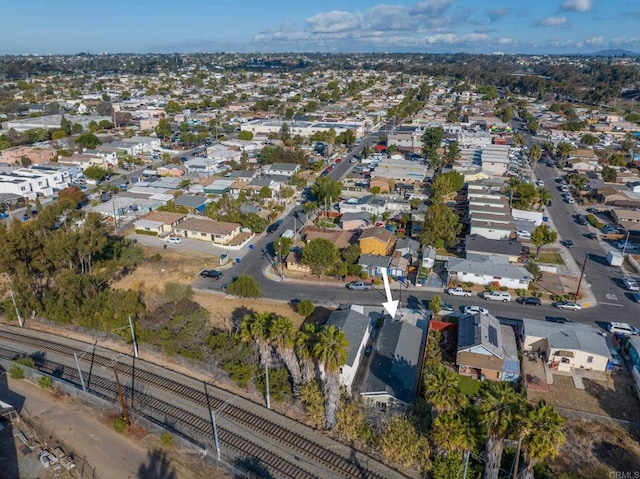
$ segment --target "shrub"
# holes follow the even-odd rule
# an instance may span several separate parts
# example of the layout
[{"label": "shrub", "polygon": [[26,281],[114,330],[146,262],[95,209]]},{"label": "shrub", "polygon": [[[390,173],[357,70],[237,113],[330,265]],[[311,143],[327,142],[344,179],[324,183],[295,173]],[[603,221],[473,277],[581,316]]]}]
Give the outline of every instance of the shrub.
[{"label": "shrub", "polygon": [[370,277],[369,276],[368,272],[364,271],[360,273],[360,278],[364,280],[366,280]]},{"label": "shrub", "polygon": [[527,296],[528,292],[527,289],[521,288],[517,290],[518,297],[519,296],[524,297],[522,296]]},{"label": "shrub", "polygon": [[500,291],[508,291],[508,287],[506,286],[500,286]]},{"label": "shrub", "polygon": [[464,287],[469,288],[473,287],[475,284],[472,282],[464,282],[463,285]]},{"label": "shrub", "polygon": [[598,229],[602,229],[605,225],[598,220],[596,216],[592,214],[588,214],[587,217],[587,221],[594,227]]},{"label": "shrub", "polygon": [[173,446],[174,440],[173,436],[169,433],[169,432],[165,431],[161,434],[161,440],[162,444],[166,447],[169,447]]},{"label": "shrub", "polygon": [[35,363],[32,357],[24,357],[16,360],[16,363],[20,364],[33,369],[35,368]]},{"label": "shrub", "polygon": [[381,282],[383,282],[381,278],[377,278],[377,277],[373,279],[372,282],[375,285],[379,285],[383,283]]},{"label": "shrub", "polygon": [[14,365],[9,371],[9,373],[12,379],[21,379],[25,378],[23,369],[19,366],[18,365]]},{"label": "shrub", "polygon": [[39,380],[38,381],[39,386],[44,389],[51,388],[53,384],[52,382],[52,378],[49,376],[41,376]]},{"label": "shrub", "polygon": [[154,231],[149,231],[145,230],[135,229],[135,233],[138,234],[152,236],[158,236],[158,233]]},{"label": "shrub", "polygon": [[493,292],[497,290],[496,289],[495,287],[492,283],[485,286],[485,290],[489,292]]},{"label": "shrub", "polygon": [[124,418],[120,416],[116,416],[113,421],[113,427],[116,432],[120,433],[124,432],[127,428],[127,424]]},{"label": "shrub", "polygon": [[315,309],[315,305],[312,301],[308,299],[304,299],[299,302],[296,309],[298,313],[306,318],[312,315]]}]

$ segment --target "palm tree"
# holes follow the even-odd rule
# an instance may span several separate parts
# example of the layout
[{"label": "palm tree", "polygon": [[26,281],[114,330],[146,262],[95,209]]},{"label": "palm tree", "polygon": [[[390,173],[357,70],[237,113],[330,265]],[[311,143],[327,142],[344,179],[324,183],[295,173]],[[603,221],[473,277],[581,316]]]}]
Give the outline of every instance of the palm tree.
[{"label": "palm tree", "polygon": [[522,184],[520,180],[514,177],[511,177],[508,182],[508,184],[506,188],[506,191],[509,195],[509,206],[511,209],[513,198],[516,194],[520,185]]},{"label": "palm tree", "polygon": [[336,423],[336,413],[340,396],[339,389],[339,373],[340,369],[346,362],[349,344],[343,331],[333,325],[322,328],[317,337],[317,341],[314,347],[314,354],[322,368],[324,373],[325,413],[325,420],[327,429],[332,429]]},{"label": "palm tree", "polygon": [[431,437],[434,444],[441,453],[446,455],[453,454],[457,454],[461,455],[468,450],[472,450],[475,446],[475,433],[470,425],[468,421],[464,420],[457,412],[448,412],[440,415],[434,419],[432,426]]},{"label": "palm tree", "polygon": [[295,337],[295,330],[292,322],[289,318],[283,317],[278,317],[270,324],[269,334],[272,344],[285,364],[291,375],[293,384],[293,392],[296,397],[299,395],[299,387],[301,380],[301,375],[300,366],[294,351]]},{"label": "palm tree", "polygon": [[533,479],[533,469],[535,465],[548,460],[556,456],[560,447],[565,442],[565,437],[562,431],[564,420],[553,408],[545,403],[545,401],[540,401],[535,408],[532,408],[524,418],[522,426],[521,439],[521,445],[526,461],[526,466],[519,475],[519,479]]},{"label": "palm tree", "polygon": [[255,313],[250,315],[246,315],[243,319],[240,325],[240,336],[241,340],[249,344],[255,343],[258,347],[261,366],[270,366],[272,363],[272,358],[269,334],[269,326],[273,318],[271,313]]},{"label": "palm tree", "polygon": [[531,147],[529,154],[529,158],[531,162],[532,163],[533,163],[537,162],[540,158],[542,154],[542,149],[540,145],[536,144]]},{"label": "palm tree", "polygon": [[319,331],[317,325],[313,323],[305,323],[295,337],[295,352],[296,352],[301,364],[302,382],[305,384],[314,380],[316,376],[316,364],[314,360],[314,346]]},{"label": "palm tree", "polygon": [[485,446],[485,464],[484,479],[498,479],[505,438],[511,433],[514,426],[518,421],[523,410],[524,398],[515,392],[509,384],[503,383],[490,384],[484,389],[480,410],[481,423],[485,426],[487,433],[487,440]]},{"label": "palm tree", "polygon": [[548,204],[551,199],[551,194],[548,189],[544,187],[541,187],[537,189],[536,194],[538,202],[538,210],[540,210],[545,206]]},{"label": "palm tree", "polygon": [[459,391],[459,383],[457,374],[443,367],[438,367],[430,374],[425,375],[425,393],[427,401],[431,406],[433,416],[437,416],[442,413],[458,411],[466,406],[467,398]]},{"label": "palm tree", "polygon": [[562,161],[563,163],[569,155],[574,149],[574,148],[570,143],[566,142],[561,142],[557,145],[556,149],[557,153],[560,157]]}]

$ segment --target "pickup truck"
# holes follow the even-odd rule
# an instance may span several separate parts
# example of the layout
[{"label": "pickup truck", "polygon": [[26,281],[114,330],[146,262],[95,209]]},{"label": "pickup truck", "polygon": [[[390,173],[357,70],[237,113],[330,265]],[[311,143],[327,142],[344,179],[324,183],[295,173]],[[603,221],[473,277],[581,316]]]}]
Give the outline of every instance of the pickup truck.
[{"label": "pickup truck", "polygon": [[456,296],[470,297],[473,294],[471,290],[465,290],[459,287],[455,287],[457,288],[447,288],[445,291],[446,294]]}]

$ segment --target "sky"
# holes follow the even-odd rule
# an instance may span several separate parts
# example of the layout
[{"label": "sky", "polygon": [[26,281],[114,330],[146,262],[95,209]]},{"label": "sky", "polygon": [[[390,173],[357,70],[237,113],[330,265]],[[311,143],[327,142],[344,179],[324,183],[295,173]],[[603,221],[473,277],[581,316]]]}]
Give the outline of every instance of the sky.
[{"label": "sky", "polygon": [[109,0],[98,2],[87,0],[0,0],[0,54],[146,53],[199,52],[332,52],[508,53],[544,54],[589,53],[607,49],[622,49],[640,53],[640,0],[389,0],[385,3],[367,0],[297,0]]}]

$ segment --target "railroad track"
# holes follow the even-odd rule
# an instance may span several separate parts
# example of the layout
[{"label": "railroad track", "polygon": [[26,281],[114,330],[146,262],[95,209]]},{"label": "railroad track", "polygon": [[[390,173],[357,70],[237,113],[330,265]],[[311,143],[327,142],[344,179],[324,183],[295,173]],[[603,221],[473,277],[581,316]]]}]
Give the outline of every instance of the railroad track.
[{"label": "railroad track", "polygon": [[[145,369],[148,363],[142,360],[136,360],[135,379],[136,384],[144,383],[151,387],[187,401],[199,407],[206,408],[208,399],[214,411],[224,405],[225,418],[240,427],[248,429],[264,436],[270,441],[275,442],[294,452],[297,460],[299,455],[329,470],[340,477],[382,479],[388,477],[355,463],[345,456],[323,446],[305,436],[268,419],[261,415],[212,395],[207,398],[205,392],[182,382],[167,378]],[[208,421],[172,404],[164,403],[155,398],[136,390],[135,394],[138,399],[143,395],[145,406],[162,413],[196,433],[211,437],[211,427]],[[34,337],[19,331],[0,330],[0,339],[71,359],[79,350],[70,346],[39,337]],[[242,441],[249,443],[245,438],[232,437],[225,428],[219,435],[220,440],[227,446],[251,456],[265,464],[262,458],[264,449],[257,445],[241,447]],[[94,364],[106,368],[114,368],[121,374],[133,378],[134,371],[130,366],[114,360],[95,351],[91,357]],[[79,377],[75,368],[67,368],[69,377],[75,378],[75,384],[79,384]],[[115,400],[115,385],[107,380],[111,387],[109,400]],[[300,471],[294,475],[290,469],[284,477],[299,477]],[[154,416],[149,419],[166,428],[166,422],[159,422]],[[212,391],[218,390],[215,386],[209,386]],[[93,389],[95,374],[91,379]],[[131,392],[128,387],[126,393],[130,396]],[[178,417],[173,417],[176,415],[175,410],[179,410]],[[398,477],[404,477],[395,471]],[[194,428],[193,422],[199,425]],[[280,470],[282,466],[275,468]]]}]

